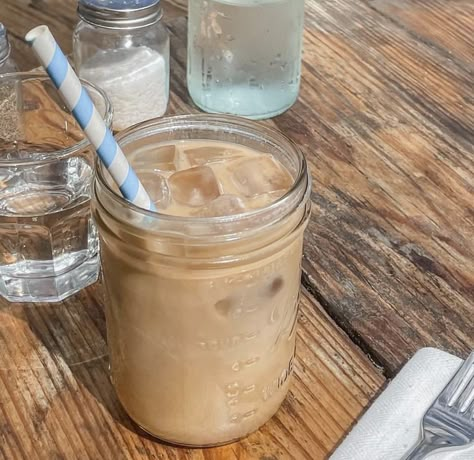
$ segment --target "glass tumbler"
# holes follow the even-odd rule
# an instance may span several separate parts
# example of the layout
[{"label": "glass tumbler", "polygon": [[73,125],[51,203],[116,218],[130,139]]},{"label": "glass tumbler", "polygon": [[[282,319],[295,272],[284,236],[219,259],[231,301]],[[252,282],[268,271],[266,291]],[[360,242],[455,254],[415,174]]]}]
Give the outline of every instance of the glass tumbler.
[{"label": "glass tumbler", "polygon": [[94,187],[93,212],[100,233],[103,276],[107,292],[106,317],[112,381],[120,401],[134,421],[152,435],[179,445],[208,446],[231,442],[256,430],[274,415],[286,396],[293,368],[303,240],[310,210],[310,178],[304,157],[292,143],[277,131],[242,120],[223,116],[193,115],[146,122],[119,134],[118,141],[133,166],[146,175],[145,164],[154,172],[153,158],[160,144],[183,140],[220,141],[271,154],[285,166],[293,178],[293,186],[284,196],[266,207],[236,215],[210,218],[198,217],[179,217],[145,211],[129,203],[118,194],[106,171],[99,165]]},{"label": "glass tumbler", "polygon": [[[23,73],[13,73],[0,76],[0,295],[11,301],[22,302],[59,301],[94,282],[98,275],[99,261],[97,232],[91,219],[90,206],[90,195],[95,155],[79,126],[64,104],[49,78],[45,74]],[[96,87],[83,82],[107,124],[111,125],[112,109],[106,95]]]}]

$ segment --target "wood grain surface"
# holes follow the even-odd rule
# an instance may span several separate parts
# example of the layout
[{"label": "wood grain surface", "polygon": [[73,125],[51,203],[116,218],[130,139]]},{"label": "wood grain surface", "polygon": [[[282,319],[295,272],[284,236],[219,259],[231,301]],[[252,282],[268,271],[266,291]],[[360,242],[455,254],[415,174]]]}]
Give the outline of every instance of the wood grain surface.
[{"label": "wood grain surface", "polygon": [[[303,282],[341,327],[391,376],[419,347],[434,346],[464,356],[474,348],[474,323],[466,319],[474,316],[474,120],[472,59],[462,54],[456,57],[439,42],[436,47],[417,34],[417,28],[388,17],[375,8],[388,7],[396,2],[368,2],[348,0],[307,1],[304,60],[301,95],[296,105],[286,113],[270,122],[299,144],[310,163],[313,177],[313,214],[306,240]],[[171,113],[194,111],[185,83],[186,53],[185,41],[186,21],[183,16],[170,21],[173,50],[172,80],[173,90]],[[472,18],[471,22],[459,19],[459,28],[446,27],[446,40],[468,45],[469,27],[474,21],[473,8],[465,2],[464,10],[457,2],[432,2],[432,14],[446,17]],[[406,7],[429,9],[430,2],[405,2]],[[182,0],[172,2],[175,7],[183,4]]]},{"label": "wood grain surface", "polygon": [[[309,161],[314,181],[312,197],[313,214],[306,238],[303,283],[306,288],[299,331],[298,360],[293,389],[279,414],[259,432],[236,445],[210,450],[180,450],[154,442],[136,430],[117,403],[107,377],[107,364],[100,284],[59,305],[17,305],[0,302],[0,459],[61,458],[253,459],[266,460],[326,458],[384,381],[372,360],[389,379],[418,348],[430,345],[464,356],[474,347],[474,162],[473,50],[474,4],[468,0],[307,0],[302,88],[299,100],[290,111],[266,123],[278,128],[299,144]],[[74,0],[0,0],[0,19],[10,30],[15,58],[25,71],[37,65],[22,38],[28,29],[43,22],[49,25],[66,53],[71,51],[71,33],[76,21]],[[172,37],[171,98],[169,114],[197,111],[188,96],[185,77],[186,57],[186,0],[165,0],[166,21]]]},{"label": "wood grain surface", "polygon": [[[305,267],[307,284],[330,313],[391,376],[419,346],[432,345],[463,355],[474,348],[474,287],[474,112],[472,96],[472,57],[450,54],[440,40],[434,47],[418,34],[418,24],[424,22],[425,16],[420,14],[401,25],[389,16],[378,13],[371,2],[347,0],[308,2],[305,66],[300,103],[275,123],[302,145],[311,163],[315,181],[313,197],[314,213],[307,241]],[[462,15],[458,13],[461,2],[404,2],[405,9],[424,7],[449,23],[453,17],[474,17],[467,1]],[[454,27],[438,25],[438,29],[453,41],[467,44],[473,35],[459,23],[460,33],[453,34]],[[378,7],[394,3],[379,1]]]},{"label": "wood grain surface", "polygon": [[234,445],[213,449],[180,449],[158,443],[134,426],[118,403],[108,376],[108,361],[101,285],[98,284],[60,304],[22,305],[0,301],[0,459],[45,459],[191,459],[195,460],[234,459],[323,459],[331,451],[384,382],[384,378],[308,294],[303,295],[299,321],[297,363],[291,392],[277,415],[258,432]]}]

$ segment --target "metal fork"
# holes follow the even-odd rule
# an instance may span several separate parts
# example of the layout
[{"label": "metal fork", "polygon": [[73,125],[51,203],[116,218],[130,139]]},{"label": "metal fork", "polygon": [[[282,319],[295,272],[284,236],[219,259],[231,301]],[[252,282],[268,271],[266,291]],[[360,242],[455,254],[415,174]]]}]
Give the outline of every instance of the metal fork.
[{"label": "metal fork", "polygon": [[405,460],[421,460],[426,458],[430,453],[442,448],[461,447],[474,441],[474,351],[465,362],[425,414],[423,418],[421,429],[421,439],[405,458]]}]

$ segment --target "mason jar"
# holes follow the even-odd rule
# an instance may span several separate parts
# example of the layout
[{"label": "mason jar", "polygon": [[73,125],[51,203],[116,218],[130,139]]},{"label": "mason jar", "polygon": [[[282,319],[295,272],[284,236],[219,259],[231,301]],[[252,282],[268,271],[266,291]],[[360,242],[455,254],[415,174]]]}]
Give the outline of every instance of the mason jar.
[{"label": "mason jar", "polygon": [[169,35],[162,21],[162,10],[159,0],[80,0],[78,6],[79,21],[73,33],[73,49],[74,65],[80,77],[92,82],[105,90],[114,106],[114,130],[118,131],[139,122],[161,116],[166,112],[169,96]]},{"label": "mason jar", "polygon": [[304,9],[304,0],[189,0],[188,50],[188,61],[187,76],[189,92],[196,105],[207,112],[227,113],[255,119],[261,119],[276,116],[291,107],[297,99],[300,85],[301,61]]},{"label": "mason jar", "polygon": [[116,138],[135,169],[146,164],[153,170],[153,158],[160,145],[189,140],[228,142],[273,155],[291,174],[292,186],[286,194],[268,206],[241,214],[218,217],[180,217],[147,211],[135,206],[120,196],[105,169],[99,163],[94,189],[93,214],[99,230],[104,281],[107,293],[106,314],[111,377],[119,399],[132,419],[147,432],[171,443],[190,446],[210,446],[228,443],[255,431],[272,417],[286,397],[294,364],[295,343],[304,231],[310,214],[310,178],[305,158],[292,142],[276,131],[244,120],[206,115],[191,115],[147,122],[120,133]]}]

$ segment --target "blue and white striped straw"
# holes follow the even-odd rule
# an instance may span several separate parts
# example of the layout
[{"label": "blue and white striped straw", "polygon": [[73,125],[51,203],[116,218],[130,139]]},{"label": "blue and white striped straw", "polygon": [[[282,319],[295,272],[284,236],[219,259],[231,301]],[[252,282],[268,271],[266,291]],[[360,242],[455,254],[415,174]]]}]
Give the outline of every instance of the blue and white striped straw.
[{"label": "blue and white striped straw", "polygon": [[95,107],[86,90],[73,70],[47,26],[43,25],[35,28],[28,32],[25,38],[42,64],[70,110],[111,175],[118,185],[123,196],[135,205],[148,210],[155,210],[154,205],[112,134],[105,124],[101,116]]}]

